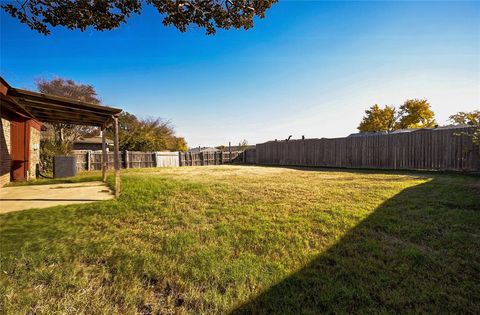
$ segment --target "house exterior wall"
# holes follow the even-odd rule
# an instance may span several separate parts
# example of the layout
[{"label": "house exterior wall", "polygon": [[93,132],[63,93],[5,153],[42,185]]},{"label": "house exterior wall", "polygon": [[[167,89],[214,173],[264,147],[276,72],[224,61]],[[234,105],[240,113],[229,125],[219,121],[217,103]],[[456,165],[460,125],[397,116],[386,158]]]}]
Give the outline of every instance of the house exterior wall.
[{"label": "house exterior wall", "polygon": [[[7,184],[12,180],[12,125],[18,117],[15,116],[15,113],[8,113],[2,112],[0,123],[0,188]],[[25,134],[25,140],[19,140],[20,143],[25,143],[26,161],[25,163],[26,177],[22,177],[28,180],[36,178],[36,167],[40,160],[40,134],[41,124],[34,120],[29,120],[25,122],[29,132]]]},{"label": "house exterior wall", "polygon": [[0,187],[1,187],[10,182],[10,175],[11,161],[10,154],[11,150],[10,129],[10,121],[7,119],[2,117],[0,122],[1,126],[0,131]]}]

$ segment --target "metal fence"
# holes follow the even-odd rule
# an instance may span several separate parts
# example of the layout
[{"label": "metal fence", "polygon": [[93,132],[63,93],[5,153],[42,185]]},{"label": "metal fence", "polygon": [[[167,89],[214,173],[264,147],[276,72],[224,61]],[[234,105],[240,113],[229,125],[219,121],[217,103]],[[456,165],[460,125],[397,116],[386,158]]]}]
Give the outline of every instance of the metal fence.
[{"label": "metal fence", "polygon": [[283,165],[364,168],[395,169],[440,170],[463,171],[480,171],[480,147],[473,144],[472,139],[468,134],[472,134],[476,128],[472,128],[424,129],[412,132],[393,134],[365,135],[352,137],[329,139],[312,139],[281,141],[270,141],[256,146],[256,163],[266,165]]}]

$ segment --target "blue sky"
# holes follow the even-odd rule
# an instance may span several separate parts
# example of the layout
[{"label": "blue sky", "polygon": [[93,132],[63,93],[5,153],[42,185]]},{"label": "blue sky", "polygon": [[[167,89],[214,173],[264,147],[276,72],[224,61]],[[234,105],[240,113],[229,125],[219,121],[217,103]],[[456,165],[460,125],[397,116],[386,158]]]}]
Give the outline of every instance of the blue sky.
[{"label": "blue sky", "polygon": [[142,117],[160,117],[170,120],[180,136],[184,136],[190,146],[237,143],[243,139],[256,143],[288,137],[336,137],[355,132],[364,110],[375,103],[399,105],[408,98],[428,98],[439,122],[445,124],[449,115],[459,111],[469,111],[480,108],[480,1],[382,1],[376,2],[354,1],[282,1],[267,12],[266,19],[256,21],[255,27],[248,31],[240,30],[220,31],[214,36],[205,36],[203,30],[192,28],[187,34],[162,26],[160,17],[154,9],[146,7],[142,15],[134,17],[117,30],[106,32],[87,31],[83,32],[55,28],[48,38],[37,33],[1,12],[1,40],[0,73],[12,86],[35,90],[34,79],[59,76],[94,85],[105,105],[117,106]]}]

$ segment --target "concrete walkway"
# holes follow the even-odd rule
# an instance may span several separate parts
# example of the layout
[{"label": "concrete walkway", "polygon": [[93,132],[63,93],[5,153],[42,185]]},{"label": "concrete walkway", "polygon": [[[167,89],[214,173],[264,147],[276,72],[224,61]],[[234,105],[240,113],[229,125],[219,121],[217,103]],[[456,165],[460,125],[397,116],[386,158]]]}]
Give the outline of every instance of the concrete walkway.
[{"label": "concrete walkway", "polygon": [[3,213],[28,209],[33,208],[44,208],[52,206],[85,203],[113,199],[114,197],[113,193],[103,182],[95,181],[96,182],[73,183],[45,185],[33,185],[13,187],[8,187],[0,188],[0,214]]}]

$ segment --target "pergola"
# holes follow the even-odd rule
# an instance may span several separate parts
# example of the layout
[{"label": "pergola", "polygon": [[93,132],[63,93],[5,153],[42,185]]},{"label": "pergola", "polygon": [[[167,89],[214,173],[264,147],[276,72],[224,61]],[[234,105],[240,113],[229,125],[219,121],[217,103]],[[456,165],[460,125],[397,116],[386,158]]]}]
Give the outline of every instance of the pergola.
[{"label": "pergola", "polygon": [[6,84],[8,89],[5,94],[29,116],[41,122],[54,123],[65,123],[89,126],[96,126],[101,128],[102,140],[102,175],[103,181],[106,181],[107,160],[107,153],[105,129],[113,125],[114,133],[114,163],[115,185],[115,195],[118,197],[120,193],[120,183],[119,170],[120,166],[119,155],[118,122],[118,117],[122,110],[116,108],[83,102],[68,98],[44,94],[11,87],[2,79],[2,83]]}]

